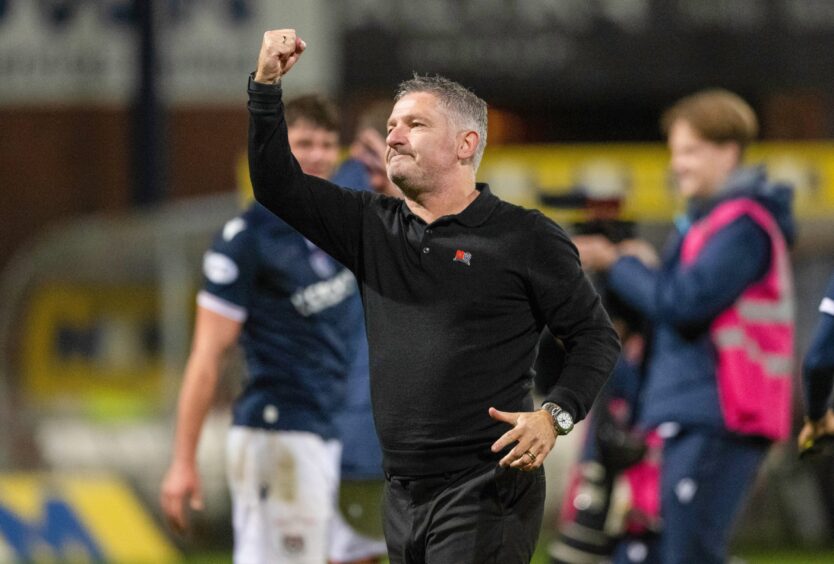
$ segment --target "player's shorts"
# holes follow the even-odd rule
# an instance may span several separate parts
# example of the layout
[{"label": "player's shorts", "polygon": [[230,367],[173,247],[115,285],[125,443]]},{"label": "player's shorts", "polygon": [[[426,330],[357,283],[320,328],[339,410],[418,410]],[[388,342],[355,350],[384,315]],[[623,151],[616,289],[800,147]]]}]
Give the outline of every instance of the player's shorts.
[{"label": "player's shorts", "polygon": [[339,497],[339,510],[334,516],[330,532],[330,547],[329,554],[331,562],[348,562],[388,555],[383,535],[381,506],[384,480],[342,480]]},{"label": "player's shorts", "polygon": [[326,441],[315,434],[304,432],[270,431],[233,425],[229,432],[227,444],[227,472],[233,507],[234,547],[234,564],[260,564],[266,562],[278,562],[292,564],[321,564],[327,560],[328,529],[335,513],[335,502],[338,490],[341,447],[337,440]]}]

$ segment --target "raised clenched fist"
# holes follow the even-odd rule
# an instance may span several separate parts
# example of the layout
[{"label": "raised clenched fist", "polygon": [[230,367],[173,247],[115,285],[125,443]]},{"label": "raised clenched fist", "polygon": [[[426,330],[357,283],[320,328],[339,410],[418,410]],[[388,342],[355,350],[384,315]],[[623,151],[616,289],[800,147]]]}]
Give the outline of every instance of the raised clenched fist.
[{"label": "raised clenched fist", "polygon": [[255,82],[274,84],[293,67],[306,47],[306,43],[297,36],[295,29],[279,29],[265,32],[255,75]]}]

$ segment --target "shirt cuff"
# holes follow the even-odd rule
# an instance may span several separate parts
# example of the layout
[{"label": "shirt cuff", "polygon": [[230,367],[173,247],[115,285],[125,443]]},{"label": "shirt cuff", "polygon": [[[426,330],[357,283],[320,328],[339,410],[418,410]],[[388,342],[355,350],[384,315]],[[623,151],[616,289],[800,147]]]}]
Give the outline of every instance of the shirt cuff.
[{"label": "shirt cuff", "polygon": [[249,74],[247,91],[251,102],[268,105],[275,105],[281,102],[282,89],[280,80],[274,84],[257,83],[254,79],[255,72]]},{"label": "shirt cuff", "polygon": [[585,418],[586,413],[581,403],[573,392],[562,386],[554,386],[542,402],[543,403],[551,402],[556,404],[571,415],[575,424]]},{"label": "shirt cuff", "polygon": [[201,290],[198,294],[197,299],[197,304],[201,307],[211,311],[226,318],[240,323],[244,323],[248,316],[248,312],[246,308],[219,297],[205,290]]}]

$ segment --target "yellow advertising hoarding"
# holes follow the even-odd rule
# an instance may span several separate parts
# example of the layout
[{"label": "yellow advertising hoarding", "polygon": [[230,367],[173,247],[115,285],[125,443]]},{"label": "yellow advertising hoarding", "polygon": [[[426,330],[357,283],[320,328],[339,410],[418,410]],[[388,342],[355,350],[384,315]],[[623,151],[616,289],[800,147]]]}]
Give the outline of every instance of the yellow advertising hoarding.
[{"label": "yellow advertising hoarding", "polygon": [[[554,195],[583,190],[603,198],[617,196],[623,199],[623,218],[639,221],[668,221],[674,216],[680,205],[668,164],[668,151],[663,144],[600,144],[575,145],[496,146],[488,148],[478,174],[479,180],[489,182],[494,191],[506,199],[525,206],[542,208],[557,219],[571,217],[570,213],[542,206],[538,194]],[[834,215],[834,142],[768,142],[752,146],[745,157],[748,164],[765,164],[770,178],[791,184],[795,189],[796,214],[801,218],[817,218]]]},{"label": "yellow advertising hoarding", "polygon": [[162,564],[180,561],[180,556],[125,484],[112,477],[82,477],[21,473],[17,474],[0,474],[0,562],[109,562],[123,564]]},{"label": "yellow advertising hoarding", "polygon": [[162,383],[157,294],[153,288],[138,286],[99,286],[64,283],[48,283],[38,287],[31,295],[22,326],[22,361],[23,387],[29,398],[37,402],[52,401],[72,401],[90,411],[127,413],[143,410],[142,406],[158,403]]}]

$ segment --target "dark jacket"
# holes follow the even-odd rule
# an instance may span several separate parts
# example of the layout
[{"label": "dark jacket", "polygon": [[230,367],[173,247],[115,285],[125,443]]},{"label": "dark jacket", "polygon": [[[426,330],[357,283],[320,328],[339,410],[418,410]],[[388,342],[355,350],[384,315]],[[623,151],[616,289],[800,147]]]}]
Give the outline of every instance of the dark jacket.
[{"label": "dark jacket", "polygon": [[692,265],[684,269],[680,262],[681,245],[690,226],[727,200],[744,197],[753,199],[770,211],[790,245],[794,237],[794,226],[791,207],[792,193],[788,187],[768,182],[763,168],[743,168],[734,173],[723,188],[712,199],[691,202],[686,214],[678,220],[663,252],[661,268],[653,270],[633,257],[623,257],[613,265],[608,279],[612,290],[647,317],[654,329],[647,374],[640,402],[640,425],[649,428],[665,422],[675,422],[681,425],[723,429],[724,425],[719,403],[716,379],[715,350],[708,333],[711,322],[739,298],[744,291],[768,271],[771,258],[770,241],[765,231],[750,218],[744,217],[720,230],[709,242]]}]

